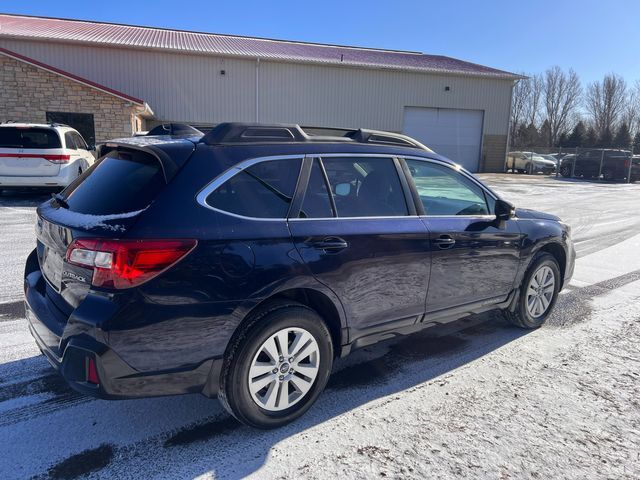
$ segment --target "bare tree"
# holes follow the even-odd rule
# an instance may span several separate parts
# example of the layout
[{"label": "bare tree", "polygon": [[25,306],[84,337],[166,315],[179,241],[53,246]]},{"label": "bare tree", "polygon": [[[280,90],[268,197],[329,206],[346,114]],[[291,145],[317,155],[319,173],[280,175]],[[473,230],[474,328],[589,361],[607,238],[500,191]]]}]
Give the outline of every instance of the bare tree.
[{"label": "bare tree", "polygon": [[538,119],[543,88],[543,80],[541,75],[536,75],[528,76],[522,72],[523,78],[514,85],[513,90],[511,116],[510,129],[510,137],[514,143],[518,136],[518,132],[521,125],[527,126],[532,125],[537,126]]},{"label": "bare tree", "polygon": [[592,83],[588,86],[586,97],[586,108],[591,116],[597,132],[600,136],[606,132],[613,132],[617,127],[619,121],[624,113],[627,102],[627,88],[626,83],[623,78],[614,73],[605,76],[602,82],[597,81]]},{"label": "bare tree", "polygon": [[549,124],[548,137],[549,145],[556,145],[560,134],[569,130],[569,122],[572,118],[580,102],[582,89],[581,88],[580,81],[576,72],[571,69],[566,73],[559,66],[555,66],[545,71],[543,83],[544,111]]},{"label": "bare tree", "polygon": [[622,117],[622,121],[628,125],[630,132],[632,136],[640,131],[640,80],[637,80],[632,88],[628,89],[628,95],[627,100]]},{"label": "bare tree", "polygon": [[537,117],[540,111],[540,105],[544,89],[544,80],[542,75],[537,74],[530,77],[530,92],[528,108],[528,113],[527,124],[537,125]]},{"label": "bare tree", "polygon": [[528,115],[528,108],[531,91],[531,87],[530,78],[526,77],[526,74],[521,74],[527,78],[523,78],[517,81],[513,87],[512,94],[511,116],[510,123],[510,136],[512,142],[516,139],[518,130],[521,123],[524,123]]}]

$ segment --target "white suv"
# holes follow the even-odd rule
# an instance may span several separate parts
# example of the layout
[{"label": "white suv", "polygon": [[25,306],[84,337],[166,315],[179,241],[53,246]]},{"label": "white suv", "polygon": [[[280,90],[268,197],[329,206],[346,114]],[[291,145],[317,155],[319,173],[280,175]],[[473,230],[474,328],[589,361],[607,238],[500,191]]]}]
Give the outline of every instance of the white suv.
[{"label": "white suv", "polygon": [[74,129],[65,125],[56,124],[3,123],[0,126],[0,190],[4,189],[24,187],[43,187],[52,188],[65,187],[94,163],[94,155],[81,135]]}]

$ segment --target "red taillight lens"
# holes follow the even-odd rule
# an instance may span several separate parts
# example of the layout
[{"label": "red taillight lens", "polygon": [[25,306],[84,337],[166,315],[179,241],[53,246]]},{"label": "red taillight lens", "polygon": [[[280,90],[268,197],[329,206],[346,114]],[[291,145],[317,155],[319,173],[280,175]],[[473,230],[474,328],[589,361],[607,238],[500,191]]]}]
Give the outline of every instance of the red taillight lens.
[{"label": "red taillight lens", "polygon": [[76,239],[69,245],[66,256],[67,262],[86,268],[93,268],[92,286],[121,289],[137,286],[155,277],[175,264],[195,248],[198,241],[191,239],[151,240],[118,240],[96,239]]},{"label": "red taillight lens", "polygon": [[59,164],[68,163],[70,160],[70,155],[43,155],[42,157],[52,163]]},{"label": "red taillight lens", "polygon": [[88,383],[93,383],[91,384],[99,385],[99,379],[96,366],[95,359],[91,357],[88,357],[87,364],[87,373],[86,378]]},{"label": "red taillight lens", "polygon": [[42,158],[52,163],[59,164],[66,163],[70,161],[70,155],[46,154],[39,154],[17,153],[1,153],[0,157],[23,158]]},{"label": "red taillight lens", "polygon": [[627,158],[624,162],[624,168],[628,169],[630,165],[630,160],[628,159]]}]

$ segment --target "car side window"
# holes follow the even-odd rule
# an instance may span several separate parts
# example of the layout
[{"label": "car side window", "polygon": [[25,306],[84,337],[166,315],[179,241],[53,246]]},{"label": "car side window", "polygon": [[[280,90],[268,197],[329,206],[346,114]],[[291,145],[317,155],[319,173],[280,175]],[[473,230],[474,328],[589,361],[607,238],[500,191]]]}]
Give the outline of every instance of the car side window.
[{"label": "car side window", "polygon": [[73,137],[77,148],[85,150],[88,150],[88,147],[86,143],[81,135],[75,132],[72,132]]},{"label": "car side window", "polygon": [[72,149],[76,150],[77,149],[72,132],[66,132],[64,136],[65,138],[65,144],[67,149]]},{"label": "car side window", "polygon": [[408,215],[408,210],[398,173],[392,158],[378,157],[346,157],[338,158],[331,157],[321,159],[328,178],[338,217],[369,217],[402,216]]},{"label": "car side window", "polygon": [[461,174],[448,167],[439,165],[429,162],[417,160],[405,160],[410,172],[425,210],[426,215],[453,216],[458,215],[488,215],[490,211],[483,189],[476,185]]},{"label": "car side window", "polygon": [[299,216],[301,218],[326,218],[334,216],[328,189],[320,160],[316,158],[313,161],[309,179]]},{"label": "car side window", "polygon": [[212,207],[227,212],[247,217],[260,218],[286,218],[295,190],[301,163],[301,159],[284,159],[278,160],[262,161],[242,170],[230,178],[208,195],[205,202]]}]

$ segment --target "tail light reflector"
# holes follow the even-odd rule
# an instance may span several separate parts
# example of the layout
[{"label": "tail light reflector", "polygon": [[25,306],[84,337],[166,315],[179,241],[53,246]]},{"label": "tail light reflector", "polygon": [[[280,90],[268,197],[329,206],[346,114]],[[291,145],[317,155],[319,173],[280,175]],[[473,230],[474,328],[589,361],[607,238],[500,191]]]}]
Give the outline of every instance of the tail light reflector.
[{"label": "tail light reflector", "polygon": [[86,377],[88,383],[91,383],[97,385],[99,384],[99,379],[96,366],[95,359],[92,357],[88,357],[87,366],[87,373]]},{"label": "tail light reflector", "polygon": [[98,287],[121,289],[137,286],[153,278],[170,268],[192,251],[198,245],[195,239],[145,240],[76,239],[68,247],[66,257],[68,263],[76,265],[93,270],[92,285]]}]

